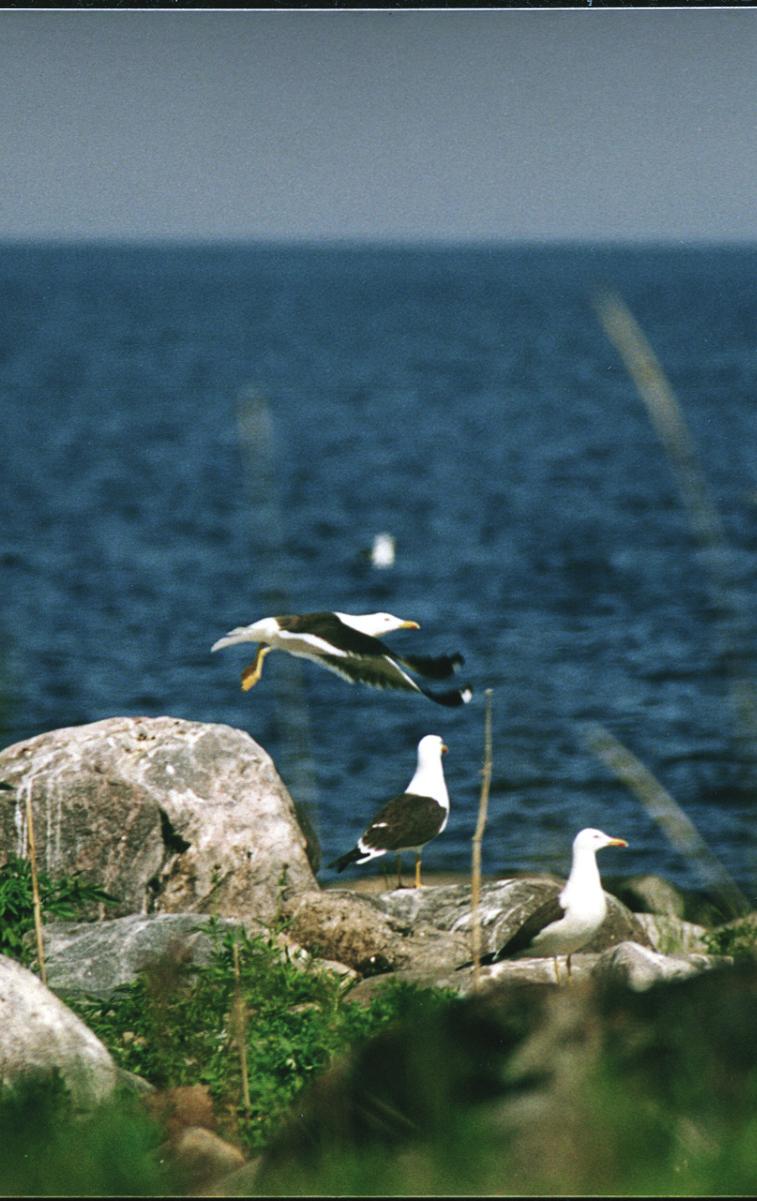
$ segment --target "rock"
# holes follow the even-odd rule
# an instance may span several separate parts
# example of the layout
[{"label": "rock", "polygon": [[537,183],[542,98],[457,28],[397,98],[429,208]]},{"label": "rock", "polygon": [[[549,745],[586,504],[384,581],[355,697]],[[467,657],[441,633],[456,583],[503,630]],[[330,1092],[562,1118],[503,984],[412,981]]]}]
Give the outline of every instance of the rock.
[{"label": "rock", "polygon": [[470,938],[467,933],[447,931],[430,926],[418,925],[403,940],[400,957],[398,961],[398,970],[406,974],[411,973],[418,979],[429,979],[436,978],[445,973],[452,972],[470,960],[471,949]]},{"label": "rock", "polygon": [[71,1094],[74,1105],[79,1108],[88,1108],[106,1098],[113,1090],[119,1079],[116,1067],[108,1051],[89,1028],[31,972],[12,959],[0,955],[0,1082],[8,1085],[28,1073],[48,1074],[58,1071]]},{"label": "rock", "polygon": [[[101,922],[69,923],[52,923],[44,928],[44,938],[48,984],[58,992],[81,992],[107,1000],[118,987],[134,980],[139,972],[167,957],[186,963],[200,964],[209,962],[212,954],[212,939],[202,929],[209,919],[199,914],[137,914]],[[216,919],[221,931],[238,928],[240,923],[223,919]]]},{"label": "rock", "polygon": [[118,1066],[117,1071],[117,1084],[127,1091],[140,1095],[145,1098],[149,1097],[156,1091],[155,1086],[143,1077],[124,1068]]},{"label": "rock", "polygon": [[[553,959],[543,957],[518,960],[505,960],[489,965],[482,965],[477,981],[471,962],[455,968],[438,964],[397,969],[391,976],[376,976],[360,980],[350,992],[349,1000],[368,1005],[388,980],[410,984],[420,988],[436,988],[450,990],[462,996],[481,995],[505,989],[537,985],[556,985]],[[599,956],[580,953],[572,956],[572,980],[580,980],[591,974],[592,968]]]},{"label": "rock", "polygon": [[[118,988],[135,980],[140,972],[170,964],[201,965],[211,961],[214,941],[205,928],[209,918],[200,914],[142,914],[98,922],[54,922],[44,928],[47,974],[50,987],[61,993],[83,993],[107,1001]],[[285,934],[279,932],[273,940],[283,959],[304,970],[312,968],[347,977],[357,977],[352,968],[340,962],[318,959]],[[214,922],[220,933],[244,927],[240,921],[216,918]]]},{"label": "rock", "polygon": [[172,1146],[174,1161],[186,1183],[194,1189],[225,1177],[245,1164],[245,1158],[240,1150],[203,1126],[190,1126],[184,1128]]},{"label": "rock", "polygon": [[659,982],[684,979],[731,961],[724,957],[696,954],[665,955],[631,942],[625,942],[608,950],[600,956],[594,968],[594,973],[603,980],[624,984],[636,992],[645,991]]},{"label": "rock", "polygon": [[213,1131],[216,1126],[212,1096],[208,1087],[202,1084],[176,1086],[170,1089],[155,1091],[147,1098],[147,1107],[152,1116],[160,1122],[170,1140],[175,1142],[186,1127],[201,1126]]},{"label": "rock", "polygon": [[[448,987],[464,994],[473,988],[470,887],[468,883],[366,894],[334,889],[302,894],[285,903],[283,911],[290,921],[289,933],[310,952],[342,961],[366,977],[392,976],[421,986]],[[548,896],[554,895],[562,885],[552,879],[526,878],[486,883],[481,890],[482,955],[491,954],[506,942],[528,912]],[[640,923],[617,899],[608,895],[608,919],[587,950],[599,950],[630,937],[645,945],[649,941]],[[510,963],[509,982],[554,982],[553,959],[528,959],[524,968]],[[371,998],[377,986],[362,981],[351,994],[357,1000]],[[499,979],[505,969],[485,973],[486,981]]]},{"label": "rock", "polygon": [[384,914],[373,898],[359,897],[352,892],[332,890],[326,891],[314,890],[294,897],[284,903],[282,912],[288,920],[288,933],[313,955],[338,961],[363,974],[370,975],[394,970],[403,961],[401,927]]},{"label": "rock", "polygon": [[685,907],[685,900],[682,892],[664,878],[654,874],[644,874],[626,878],[613,889],[614,894],[634,912],[661,914],[683,918]]},{"label": "rock", "polygon": [[202,1189],[198,1195],[203,1196],[233,1197],[235,1196],[246,1197],[255,1196],[255,1185],[263,1157],[257,1157],[229,1174],[222,1177],[213,1184]]},{"label": "rock", "polygon": [[290,920],[289,933],[314,955],[338,961],[366,978],[411,969],[421,978],[430,978],[442,971],[453,969],[469,957],[469,939],[464,935],[452,933],[421,923],[408,924],[398,921],[384,913],[377,897],[346,890],[331,889],[321,892],[303,894],[285,903],[283,912]]},{"label": "rock", "polygon": [[268,922],[276,914],[283,887],[296,891],[315,888],[304,835],[297,822],[294,805],[269,756],[247,733],[225,725],[200,723],[165,717],[115,717],[83,726],[54,730],[0,751],[0,779],[14,789],[0,805],[0,835],[4,845],[26,854],[25,794],[31,788],[39,864],[52,876],[80,871],[118,897],[114,916],[155,911],[213,913]]},{"label": "rock", "polygon": [[636,919],[647,934],[653,949],[664,954],[670,954],[694,952],[705,952],[709,950],[705,937],[707,933],[706,928],[671,915],[641,912],[635,915]]},{"label": "rock", "polygon": [[[501,948],[530,913],[547,899],[558,894],[562,885],[550,878],[536,877],[524,877],[485,883],[481,889],[480,915],[482,956],[493,953]],[[410,924],[425,925],[463,935],[470,939],[472,926],[471,889],[467,883],[436,888],[394,890],[377,895],[372,899],[394,919]],[[649,939],[634,915],[612,895],[607,894],[608,915],[598,934],[583,950],[598,951],[623,940],[631,939],[648,946]]]}]

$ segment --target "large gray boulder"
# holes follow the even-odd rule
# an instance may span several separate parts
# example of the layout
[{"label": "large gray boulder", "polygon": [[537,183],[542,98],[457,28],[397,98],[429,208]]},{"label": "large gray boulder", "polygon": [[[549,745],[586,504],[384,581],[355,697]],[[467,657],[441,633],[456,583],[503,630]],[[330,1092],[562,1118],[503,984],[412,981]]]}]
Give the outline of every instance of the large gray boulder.
[{"label": "large gray boulder", "polygon": [[77,1107],[87,1108],[106,1098],[121,1078],[108,1051],[92,1031],[30,971],[12,959],[0,955],[0,1084],[11,1085],[27,1074],[49,1074],[59,1072]]},{"label": "large gray boulder", "polygon": [[[44,927],[45,954],[48,985],[57,992],[80,993],[108,1000],[119,986],[133,982],[139,973],[168,959],[185,964],[205,964],[211,960],[213,945],[212,938],[205,929],[208,919],[200,914],[137,914],[100,922],[57,922]],[[221,918],[218,924],[221,933],[239,926],[237,922]]]},{"label": "large gray boulder", "polygon": [[111,916],[157,911],[213,913],[268,922],[276,914],[282,891],[316,887],[294,805],[268,754],[246,733],[225,725],[200,723],[167,717],[114,717],[86,725],[52,731],[0,751],[0,778],[13,790],[0,792],[0,846],[26,853],[26,798],[31,790],[39,864],[52,875],[81,871],[119,898]]}]

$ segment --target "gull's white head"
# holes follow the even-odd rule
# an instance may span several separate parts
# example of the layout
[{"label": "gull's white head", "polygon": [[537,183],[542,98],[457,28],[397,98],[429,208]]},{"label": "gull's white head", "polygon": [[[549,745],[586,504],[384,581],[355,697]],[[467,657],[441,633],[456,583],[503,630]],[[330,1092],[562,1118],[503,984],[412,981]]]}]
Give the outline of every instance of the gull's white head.
[{"label": "gull's white head", "polygon": [[358,631],[369,636],[379,638],[389,633],[402,629],[420,629],[419,623],[412,620],[403,619],[389,613],[383,612],[355,615],[336,612],[336,616],[345,624]]},{"label": "gull's white head", "polygon": [[595,828],[584,828],[574,837],[573,846],[574,851],[589,850],[595,852],[609,846],[616,846],[627,847],[628,843],[623,839],[610,836]]},{"label": "gull's white head", "polygon": [[433,759],[440,759],[442,754],[446,753],[448,748],[441,737],[436,735],[431,734],[423,737],[418,744],[418,757],[419,763]]}]

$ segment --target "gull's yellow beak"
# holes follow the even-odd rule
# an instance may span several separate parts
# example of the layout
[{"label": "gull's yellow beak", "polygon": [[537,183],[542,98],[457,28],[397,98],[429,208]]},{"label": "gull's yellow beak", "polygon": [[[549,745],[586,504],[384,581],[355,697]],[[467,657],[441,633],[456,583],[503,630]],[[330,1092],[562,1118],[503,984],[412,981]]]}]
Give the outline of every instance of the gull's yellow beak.
[{"label": "gull's yellow beak", "polygon": [[440,748],[442,753],[447,753],[449,748],[448,747],[445,743],[442,743]]},{"label": "gull's yellow beak", "polygon": [[615,846],[628,847],[628,842],[621,838],[610,838],[608,841],[608,845]]},{"label": "gull's yellow beak", "polygon": [[402,621],[400,628],[409,629],[420,629],[420,625],[418,622],[411,620]]}]

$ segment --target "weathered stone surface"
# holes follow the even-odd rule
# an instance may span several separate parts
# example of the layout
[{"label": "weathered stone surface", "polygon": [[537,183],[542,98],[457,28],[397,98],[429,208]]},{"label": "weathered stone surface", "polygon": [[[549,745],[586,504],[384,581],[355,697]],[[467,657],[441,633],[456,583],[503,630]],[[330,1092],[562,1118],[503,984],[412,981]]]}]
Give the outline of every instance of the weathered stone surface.
[{"label": "weathered stone surface", "polygon": [[291,898],[283,905],[283,913],[289,920],[289,934],[309,952],[322,958],[336,960],[364,974],[371,974],[394,970],[403,960],[401,927],[384,913],[372,898],[358,896],[350,891],[324,891],[314,890]]},{"label": "weathered stone surface", "polygon": [[255,1185],[262,1161],[261,1156],[247,1162],[241,1167],[200,1190],[199,1195],[211,1197],[232,1197],[236,1196],[245,1197],[255,1196]]},{"label": "weathered stone surface", "polygon": [[31,788],[39,862],[51,874],[82,871],[120,899],[114,914],[195,911],[268,921],[276,911],[283,881],[293,891],[315,888],[304,835],[296,819],[293,803],[268,754],[246,733],[224,725],[192,722],[170,717],[149,718],[115,717],[87,725],[55,730],[0,751],[0,779],[12,786],[13,792],[3,791],[0,806],[1,844],[23,854],[26,849],[25,797]]},{"label": "weathered stone surface", "polygon": [[439,977],[443,973],[452,972],[470,960],[471,950],[470,938],[467,933],[448,931],[425,925],[418,925],[403,940],[398,966],[400,971],[409,971],[419,978]]},{"label": "weathered stone surface", "polygon": [[[538,984],[556,985],[554,962],[551,956],[518,960],[505,960],[492,964],[483,964],[477,979],[472,963],[468,962],[456,967],[445,964],[423,964],[398,969],[389,976],[375,976],[360,980],[350,992],[350,1000],[368,1005],[388,980],[412,984],[422,988],[437,988],[448,989],[464,996]],[[599,957],[597,953],[588,955],[578,953],[572,957],[572,977],[573,981],[584,979],[591,974],[592,967]],[[563,970],[561,979],[566,978]]]},{"label": "weathered stone surface", "polygon": [[[426,987],[450,988],[463,996],[479,993],[483,994],[534,985],[568,986],[579,985],[593,977],[624,984],[638,992],[659,981],[685,978],[731,962],[728,958],[695,952],[666,955],[632,942],[623,942],[601,952],[579,952],[572,955],[570,981],[567,975],[564,959],[559,960],[559,981],[552,957],[509,959],[482,965],[477,980],[472,963],[453,969],[444,966],[413,966],[397,970],[390,978]],[[350,993],[351,999],[368,1004],[386,981],[382,976],[361,980]]]},{"label": "weathered stone surface", "polygon": [[182,1130],[173,1145],[173,1158],[188,1183],[195,1189],[199,1186],[205,1186],[241,1168],[245,1163],[245,1158],[239,1149],[203,1126],[188,1126]]},{"label": "weathered stone surface", "polygon": [[660,914],[683,918],[685,907],[685,900],[682,892],[664,878],[654,874],[644,874],[625,878],[615,891],[616,895],[633,911]]},{"label": "weathered stone surface", "polygon": [[57,1070],[70,1090],[74,1105],[87,1107],[107,1097],[120,1079],[116,1067],[108,1051],[89,1028],[31,972],[12,959],[0,955],[0,1082],[11,1083],[27,1073],[51,1073]]},{"label": "weathered stone surface", "polygon": [[151,1115],[159,1122],[169,1140],[175,1142],[186,1127],[202,1126],[210,1130],[216,1130],[216,1122],[212,1095],[207,1085],[200,1084],[178,1086],[154,1092],[147,1098],[146,1106]]},{"label": "weathered stone surface", "polygon": [[[207,963],[212,954],[212,939],[202,929],[209,919],[203,914],[136,914],[102,922],[75,923],[71,922],[52,923],[44,928],[45,949],[48,984],[57,991],[79,991],[106,999],[121,985],[133,981],[139,972],[162,959],[172,957],[184,963]],[[241,923],[218,918],[220,929],[235,929]]]},{"label": "weathered stone surface", "polygon": [[631,942],[624,942],[606,951],[599,957],[594,967],[594,973],[602,979],[624,984],[635,991],[644,991],[661,981],[680,980],[697,975],[704,971],[731,962],[728,958],[695,953],[671,955],[665,955]]},{"label": "weathered stone surface", "polygon": [[452,970],[469,957],[469,939],[466,935],[442,930],[420,922],[405,923],[395,920],[384,912],[376,897],[345,890],[330,889],[322,892],[302,894],[285,904],[284,912],[290,920],[289,933],[312,954],[341,962],[366,977],[410,969],[425,978],[446,970]]},{"label": "weathered stone surface", "polygon": [[[531,912],[549,898],[558,895],[562,885],[550,878],[524,877],[485,883],[481,889],[480,916],[482,955],[491,954],[503,946]],[[471,890],[467,883],[436,888],[405,889],[377,894],[373,899],[391,917],[408,925],[429,926],[470,937],[472,925]],[[643,945],[649,945],[649,939],[634,915],[613,896],[607,893],[608,915],[600,931],[584,950],[598,951],[623,940],[632,939]]]},{"label": "weathered stone surface", "polygon": [[666,954],[672,954],[694,952],[707,952],[708,948],[705,940],[706,928],[669,914],[640,912],[635,915],[636,919],[645,931],[654,950]]}]

